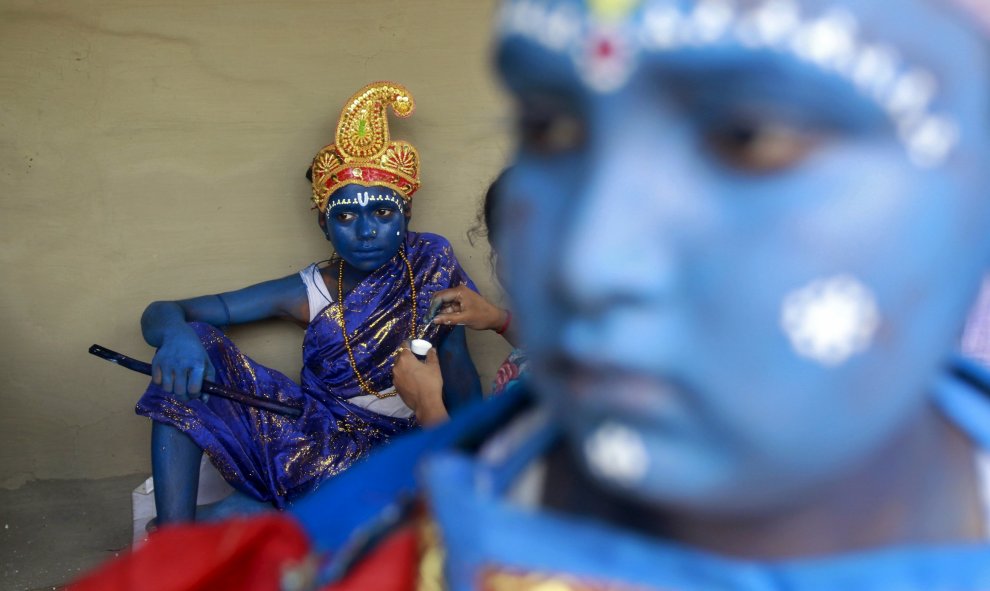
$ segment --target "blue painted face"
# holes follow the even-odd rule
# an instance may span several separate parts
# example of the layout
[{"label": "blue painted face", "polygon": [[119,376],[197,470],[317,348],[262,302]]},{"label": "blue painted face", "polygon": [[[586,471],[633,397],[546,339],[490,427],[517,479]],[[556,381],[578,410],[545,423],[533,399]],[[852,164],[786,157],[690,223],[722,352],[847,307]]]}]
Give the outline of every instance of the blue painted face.
[{"label": "blue painted face", "polygon": [[328,238],[333,244],[338,254],[352,267],[360,271],[369,272],[381,267],[395,256],[404,241],[406,230],[403,200],[394,190],[381,186],[366,187],[355,184],[347,184],[338,189],[329,197],[325,223],[325,231]]},{"label": "blue painted face", "polygon": [[981,272],[990,268],[990,200],[987,196],[990,135],[987,52],[979,35],[940,2],[903,0],[893,16],[885,0],[777,1],[778,13],[758,15],[760,2],[560,1],[506,3],[498,54],[500,68],[519,105],[520,144],[514,168],[503,193],[499,245],[541,396],[554,407],[591,472],[613,486],[662,505],[712,513],[761,510],[789,502],[870,455],[927,410],[930,390],[955,339]]}]

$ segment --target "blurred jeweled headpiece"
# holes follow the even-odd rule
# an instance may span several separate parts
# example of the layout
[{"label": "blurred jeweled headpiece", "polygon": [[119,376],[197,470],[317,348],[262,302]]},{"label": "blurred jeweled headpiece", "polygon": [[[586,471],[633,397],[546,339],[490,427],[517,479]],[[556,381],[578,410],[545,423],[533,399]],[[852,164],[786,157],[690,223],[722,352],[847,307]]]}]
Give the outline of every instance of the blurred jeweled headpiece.
[{"label": "blurred jeweled headpiece", "polygon": [[404,86],[390,82],[376,82],[366,86],[351,97],[342,111],[338,124],[334,143],[321,149],[314,159],[312,174],[313,202],[321,211],[325,211],[329,196],[337,189],[346,184],[359,184],[364,186],[381,185],[391,188],[408,201],[419,187],[419,157],[415,148],[407,142],[390,140],[387,110],[390,105],[397,116],[408,117],[414,110],[413,98]]}]

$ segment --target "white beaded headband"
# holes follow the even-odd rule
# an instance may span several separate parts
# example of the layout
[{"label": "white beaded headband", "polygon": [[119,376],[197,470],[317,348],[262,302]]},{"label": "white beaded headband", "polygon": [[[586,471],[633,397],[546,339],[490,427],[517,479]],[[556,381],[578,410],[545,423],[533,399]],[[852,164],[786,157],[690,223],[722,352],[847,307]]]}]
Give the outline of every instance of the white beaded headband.
[{"label": "white beaded headband", "polygon": [[[949,157],[959,141],[960,126],[954,117],[937,110],[938,81],[930,71],[905,61],[892,46],[863,39],[855,16],[845,9],[833,8],[814,15],[803,14],[796,0],[763,0],[759,2],[734,0],[697,0],[687,7],[676,0],[587,0],[591,10],[582,13],[573,3],[561,1],[510,0],[504,4],[499,29],[504,37],[520,36],[552,52],[569,56],[586,85],[597,92],[610,93],[622,87],[633,73],[640,53],[669,51],[681,48],[699,47],[730,41],[753,47],[788,53],[846,79],[888,114],[913,163],[924,168],[939,166]],[[990,0],[948,0],[990,24]],[[641,22],[631,29],[622,20],[634,11],[641,11]]]},{"label": "white beaded headband", "polygon": [[353,197],[344,197],[338,198],[329,202],[326,209],[327,215],[335,207],[345,205],[357,205],[361,207],[366,207],[369,203],[380,202],[387,202],[395,204],[401,213],[405,211],[405,205],[402,199],[394,195],[384,194],[375,195],[365,191],[359,193]]}]

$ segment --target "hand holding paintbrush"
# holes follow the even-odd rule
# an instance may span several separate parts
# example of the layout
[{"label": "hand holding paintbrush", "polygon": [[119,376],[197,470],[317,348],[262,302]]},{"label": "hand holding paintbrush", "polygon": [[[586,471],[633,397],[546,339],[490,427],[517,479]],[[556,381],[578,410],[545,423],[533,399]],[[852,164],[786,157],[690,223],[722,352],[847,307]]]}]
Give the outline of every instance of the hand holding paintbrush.
[{"label": "hand holding paintbrush", "polygon": [[428,315],[424,320],[424,324],[420,334],[432,323],[446,325],[463,325],[474,330],[492,330],[503,336],[511,323],[511,312],[494,305],[481,295],[465,285],[456,287],[438,292],[433,297]]}]

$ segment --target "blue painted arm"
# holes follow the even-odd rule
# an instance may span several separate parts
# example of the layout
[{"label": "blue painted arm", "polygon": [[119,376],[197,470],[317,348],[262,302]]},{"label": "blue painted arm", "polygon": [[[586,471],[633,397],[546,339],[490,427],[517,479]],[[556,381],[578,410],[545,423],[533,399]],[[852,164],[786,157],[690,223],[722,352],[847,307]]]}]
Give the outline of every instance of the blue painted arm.
[{"label": "blue painted arm", "polygon": [[443,399],[448,412],[452,414],[471,403],[482,399],[482,390],[479,375],[468,350],[466,339],[466,332],[464,326],[456,326],[452,331],[441,343],[438,349],[439,358],[443,380]]},{"label": "blue painted arm", "polygon": [[148,344],[158,349],[153,360],[153,380],[166,391],[182,396],[199,393],[203,379],[213,380],[215,372],[199,339],[188,322],[204,322],[217,326],[246,323],[273,317],[288,317],[303,321],[308,320],[308,305],[305,287],[297,274],[257,284],[235,291],[175,301],[155,301],[146,308],[141,319],[142,334]]}]

